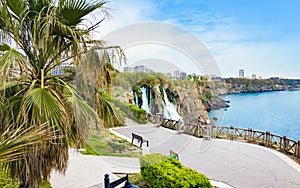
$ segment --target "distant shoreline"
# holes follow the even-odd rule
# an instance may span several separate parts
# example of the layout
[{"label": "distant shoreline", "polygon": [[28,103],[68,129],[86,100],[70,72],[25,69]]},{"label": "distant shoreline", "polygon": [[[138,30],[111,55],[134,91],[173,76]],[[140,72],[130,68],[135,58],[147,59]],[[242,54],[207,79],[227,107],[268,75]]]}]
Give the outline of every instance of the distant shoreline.
[{"label": "distant shoreline", "polygon": [[219,96],[232,95],[236,94],[240,94],[255,93],[262,93],[271,92],[286,91],[300,91],[300,88],[295,88],[291,89],[277,89],[271,90],[255,91],[243,91],[229,92],[225,94],[219,94]]}]

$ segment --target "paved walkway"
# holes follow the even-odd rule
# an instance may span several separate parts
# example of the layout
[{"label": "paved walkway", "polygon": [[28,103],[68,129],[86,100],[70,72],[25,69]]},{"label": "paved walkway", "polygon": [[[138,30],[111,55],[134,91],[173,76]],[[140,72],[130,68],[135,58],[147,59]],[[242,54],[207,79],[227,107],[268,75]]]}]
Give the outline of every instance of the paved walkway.
[{"label": "paved walkway", "polygon": [[150,141],[150,148],[146,148],[145,152],[156,152],[168,155],[169,148],[171,149],[179,154],[180,160],[183,164],[204,174],[210,179],[221,182],[223,182],[233,187],[241,187],[245,188],[250,187],[280,187],[299,188],[300,186],[300,166],[295,162],[283,154],[267,148],[256,145],[219,139],[205,140],[182,134],[178,134],[174,131],[161,127],[148,125],[146,126],[135,126],[111,129],[112,132],[130,141],[132,131],[133,132],[143,136],[145,138]]},{"label": "paved walkway", "polygon": [[112,181],[119,178],[113,173],[121,174],[125,172],[126,173],[139,173],[139,159],[135,158],[120,157],[100,156],[92,156],[84,155],[70,148],[69,155],[69,163],[68,168],[65,175],[60,174],[56,172],[52,172],[50,180],[52,188],[104,188],[104,175],[108,173]]}]

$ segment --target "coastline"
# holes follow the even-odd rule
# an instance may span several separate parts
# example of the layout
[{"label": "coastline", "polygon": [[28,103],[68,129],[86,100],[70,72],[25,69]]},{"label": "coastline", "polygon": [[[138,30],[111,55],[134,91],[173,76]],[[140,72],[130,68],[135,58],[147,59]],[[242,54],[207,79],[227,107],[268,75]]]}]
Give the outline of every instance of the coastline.
[{"label": "coastline", "polygon": [[255,90],[246,91],[242,90],[244,91],[236,91],[228,92],[224,94],[219,94],[219,96],[230,95],[235,94],[239,94],[254,93],[261,93],[272,92],[287,91],[300,91],[300,88],[294,88],[290,89],[277,89],[267,90],[253,91]]}]

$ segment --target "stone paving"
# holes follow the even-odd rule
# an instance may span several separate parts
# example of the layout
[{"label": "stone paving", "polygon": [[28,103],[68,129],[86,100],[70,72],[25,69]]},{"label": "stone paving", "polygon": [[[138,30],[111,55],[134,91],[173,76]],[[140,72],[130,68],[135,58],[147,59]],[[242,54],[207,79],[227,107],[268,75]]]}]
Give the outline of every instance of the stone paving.
[{"label": "stone paving", "polygon": [[250,187],[278,187],[300,188],[300,165],[281,153],[262,146],[226,140],[216,139],[205,140],[182,134],[178,134],[174,131],[153,125],[148,125],[146,126],[135,126],[111,129],[112,132],[130,141],[131,139],[131,133],[133,132],[142,136],[150,142],[150,147],[145,150],[146,152],[157,153],[156,152],[168,155],[170,149],[180,154],[179,155],[180,161],[185,165],[198,171],[206,175],[209,179],[225,183],[233,187],[241,187],[245,188]]},{"label": "stone paving", "polygon": [[119,178],[109,171],[109,167],[105,166],[105,160],[98,156],[93,156],[83,155],[72,149],[70,149],[69,154],[69,163],[68,168],[65,175],[60,174],[55,171],[51,173],[50,183],[53,188],[83,188],[92,187],[96,185],[99,187],[103,188],[104,175],[108,173],[112,181]]},{"label": "stone paving", "polygon": [[[132,126],[111,129],[111,132],[131,142],[131,133],[133,132],[142,136],[150,141],[150,148],[143,147],[143,153],[152,153],[156,152],[168,155],[170,149],[178,153],[180,160],[183,164],[204,174],[210,179],[213,185],[223,188],[234,187],[279,187],[300,188],[300,166],[295,162],[282,153],[263,147],[256,145],[225,140],[217,139],[205,140],[182,134],[178,134],[174,131],[154,125],[149,124],[145,126],[134,126],[134,122],[127,122]],[[70,149],[70,153],[69,166],[64,176],[55,172],[52,173],[50,181],[53,188],[102,188],[104,175],[108,172],[112,181],[118,178],[114,173],[118,174],[127,173],[139,173],[139,160],[135,158],[100,156],[87,156]],[[138,145],[140,143],[134,142]]]}]

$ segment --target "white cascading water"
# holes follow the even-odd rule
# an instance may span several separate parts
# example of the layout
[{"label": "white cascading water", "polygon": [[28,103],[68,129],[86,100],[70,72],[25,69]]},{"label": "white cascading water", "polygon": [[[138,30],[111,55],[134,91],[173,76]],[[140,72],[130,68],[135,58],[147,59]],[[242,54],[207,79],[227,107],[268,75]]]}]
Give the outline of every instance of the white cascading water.
[{"label": "white cascading water", "polygon": [[132,92],[134,93],[135,101],[134,101],[136,106],[138,106],[138,97],[137,92]]},{"label": "white cascading water", "polygon": [[178,113],[176,107],[176,105],[172,104],[169,100],[166,93],[164,88],[163,87],[163,91],[164,99],[165,103],[163,103],[164,105],[164,118],[168,119],[177,120],[175,121],[182,120],[182,118]]},{"label": "white cascading water", "polygon": [[145,87],[141,87],[142,93],[142,100],[143,102],[141,108],[145,110],[146,112],[150,114],[151,113],[148,103],[148,99],[146,91],[148,89]]}]

